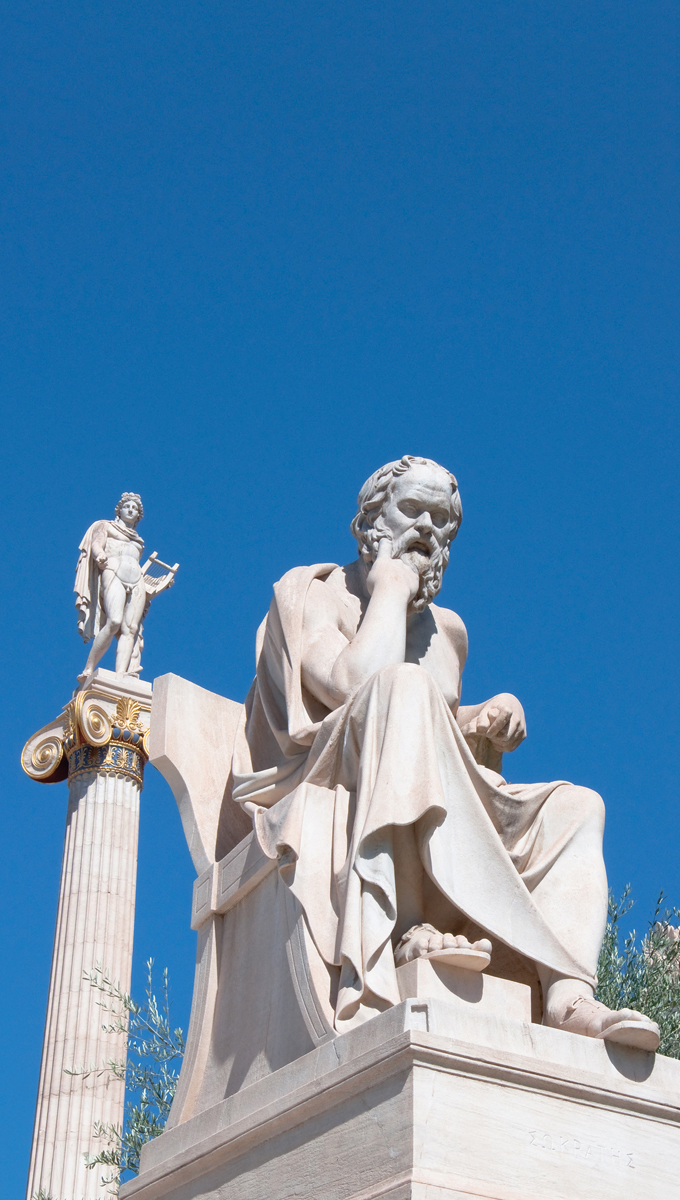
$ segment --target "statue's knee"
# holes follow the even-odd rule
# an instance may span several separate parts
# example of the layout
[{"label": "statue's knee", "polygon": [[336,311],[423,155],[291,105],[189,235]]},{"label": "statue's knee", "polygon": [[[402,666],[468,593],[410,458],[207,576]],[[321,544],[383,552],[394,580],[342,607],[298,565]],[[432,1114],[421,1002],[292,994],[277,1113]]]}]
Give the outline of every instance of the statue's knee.
[{"label": "statue's knee", "polygon": [[583,824],[589,823],[600,830],[604,830],[605,812],[605,806],[602,798],[598,793],[591,789],[577,785],[572,785],[570,789],[569,805],[572,812],[578,814]]}]

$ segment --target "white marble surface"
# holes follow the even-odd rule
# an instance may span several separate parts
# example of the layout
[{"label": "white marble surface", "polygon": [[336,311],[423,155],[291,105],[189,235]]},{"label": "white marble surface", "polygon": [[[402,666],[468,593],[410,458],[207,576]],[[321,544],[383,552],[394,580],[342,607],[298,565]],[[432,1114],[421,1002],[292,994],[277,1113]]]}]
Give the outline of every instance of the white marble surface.
[{"label": "white marble surface", "polygon": [[149,743],[150,762],[162,773],[172,790],[179,809],[185,835],[196,871],[200,873],[233,848],[252,828],[250,817],[231,800],[231,766],[234,741],[244,707],[171,673],[155,679]]},{"label": "white marble surface", "polygon": [[321,1046],[162,1135],[143,1149],[141,1176],[123,1187],[120,1200],[263,1200],[369,1200],[379,1197],[443,1200],[484,1197],[490,1200],[669,1200],[677,1191],[676,1164],[680,1146],[680,1062],[449,1004],[437,999],[408,1000],[354,1030]]},{"label": "white marble surface", "polygon": [[194,894],[195,925],[198,929],[197,964],[186,1054],[167,1127],[173,1127],[214,1104],[219,1097],[236,1092],[333,1037],[332,977],[311,939],[299,903],[280,877],[275,862],[263,855],[252,832],[228,856],[197,879]]},{"label": "white marble surface", "polygon": [[[101,1171],[84,1169],[84,1153],[94,1154],[100,1146],[93,1138],[94,1121],[121,1125],[124,1105],[124,1086],[106,1074],[85,1079],[69,1077],[65,1071],[104,1065],[110,1058],[124,1058],[124,1040],[101,1030],[106,1018],[97,1003],[101,996],[82,979],[100,962],[125,991],[129,990],[133,945],[140,783],[129,775],[109,769],[86,771],[71,779],[54,945],[27,1194],[29,1199],[40,1186],[56,1200],[101,1200]],[[95,749],[108,744],[120,699],[138,703],[141,732],[147,728],[152,692],[150,684],[99,669],[91,680],[91,690],[80,695],[78,737],[89,731]],[[63,737],[74,710],[69,705],[58,727]]]},{"label": "white marble surface", "polygon": [[[245,710],[168,676],[152,712],[153,756],[174,788],[197,869],[191,923],[198,931],[197,968],[186,1058],[166,1132],[143,1150],[141,1176],[123,1189],[122,1198],[182,1200],[369,1200],[374,1197],[602,1200],[664,1198],[675,1177],[671,1158],[680,1148],[680,1064],[604,1039],[612,1030],[636,1038],[617,1015],[578,1006],[590,998],[607,905],[602,849],[603,805],[596,792],[563,782],[509,786],[500,773],[503,759],[526,735],[521,703],[507,692],[462,708],[459,701],[468,640],[460,617],[433,604],[461,516],[455,479],[435,463],[403,459],[367,480],[353,528],[360,544],[357,563],[296,568],[278,582],[268,618],[257,633],[258,676]],[[491,939],[491,965],[484,975],[443,967],[423,953],[467,939]],[[414,924],[416,958],[396,968],[393,947]],[[232,794],[255,823],[239,842]],[[652,1042],[655,1030],[631,1013],[631,1023]]]},{"label": "white marble surface", "polygon": [[530,1023],[532,1019],[532,990],[529,984],[502,978],[483,972],[474,972],[420,957],[397,968],[397,979],[402,1000],[424,998],[440,999],[458,1008],[472,1007],[475,1011]]},{"label": "white marble surface", "polygon": [[331,563],[291,569],[275,586],[270,613],[258,633],[257,682],[247,702],[247,720],[236,733],[233,795],[253,817],[258,841],[268,856],[282,859],[282,875],[302,907],[314,941],[330,971],[337,973],[334,1026],[341,1033],[400,999],[392,949],[410,926],[434,926],[434,938],[487,938],[516,952],[508,973],[532,971],[542,984],[545,1022],[591,1036],[621,1037],[658,1046],[657,1028],[639,1013],[616,1016],[593,1000],[598,955],[606,923],[607,885],[602,852],[604,806],[597,792],[559,780],[535,784],[509,784],[499,773],[501,754],[514,751],[527,732],[520,700],[505,691],[480,704],[460,705],[468,635],[458,614],[434,604],[462,516],[457,483],[449,471],[429,460],[405,457],[380,469],[364,484],[352,528],[359,544],[359,559],[340,568]]},{"label": "white marble surface", "polygon": [[93,672],[115,638],[117,642],[115,665],[116,674],[138,676],[141,670],[141,655],[143,647],[143,621],[153,596],[172,585],[179,564],[169,567],[163,575],[148,571],[157,556],[155,552],[143,566],[140,562],[145,543],[135,529],[143,516],[143,505],[139,494],[124,493],[116,506],[113,520],[99,520],[88,528],[80,544],[75,583],[76,605],[79,614],[78,629],[84,641],[92,644],[80,681],[86,680]]},{"label": "white marble surface", "polygon": [[82,779],[70,790],[66,836],[35,1125],[28,1195],[41,1185],[54,1197],[101,1197],[100,1172],[84,1170],[83,1153],[94,1153],[93,1125],[96,1120],[120,1124],[123,1112],[124,1084],[106,1077],[83,1080],[65,1075],[65,1069],[77,1070],[124,1056],[122,1038],[102,1032],[103,1014],[97,1003],[101,996],[83,981],[83,973],[101,962],[125,991],[129,990],[134,922],[139,801],[140,787],[130,778],[97,775],[90,780]]},{"label": "white marble surface", "polygon": [[[482,983],[484,1006],[545,1021],[544,998],[555,987],[567,1012],[570,995],[590,995],[605,914],[601,800],[594,792],[567,784],[508,785],[492,766],[525,735],[522,707],[505,693],[463,710],[458,705],[467,638],[460,618],[428,602],[411,608],[419,588],[440,581],[460,514],[450,475],[435,464],[415,463],[395,475],[397,483],[369,481],[359,500],[372,519],[357,519],[360,559],[342,570],[330,564],[294,570],[277,585],[270,615],[257,634],[258,680],[244,713],[239,706],[171,675],[158,681],[152,716],[151,755],[174,789],[198,874],[191,923],[200,932],[188,1050],[168,1127],[175,1128],[327,1041],[401,1002],[405,993],[444,995],[442,981],[424,963],[407,972],[396,969],[392,950],[403,932],[429,918],[436,932],[492,939],[492,972]],[[239,825],[230,770],[232,747],[234,792],[256,830]],[[453,988],[452,1003],[472,999]]]}]

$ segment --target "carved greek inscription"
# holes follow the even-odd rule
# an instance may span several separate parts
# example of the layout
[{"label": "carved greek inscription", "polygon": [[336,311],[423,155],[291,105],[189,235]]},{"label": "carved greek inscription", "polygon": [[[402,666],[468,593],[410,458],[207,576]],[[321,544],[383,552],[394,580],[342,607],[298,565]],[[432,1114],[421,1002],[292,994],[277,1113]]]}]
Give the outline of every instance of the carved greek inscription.
[{"label": "carved greek inscription", "polygon": [[533,1129],[528,1132],[528,1147],[554,1154],[567,1154],[588,1164],[602,1168],[612,1167],[626,1169],[635,1168],[634,1157],[632,1153],[600,1143],[593,1143],[569,1134],[553,1134],[540,1129]]}]

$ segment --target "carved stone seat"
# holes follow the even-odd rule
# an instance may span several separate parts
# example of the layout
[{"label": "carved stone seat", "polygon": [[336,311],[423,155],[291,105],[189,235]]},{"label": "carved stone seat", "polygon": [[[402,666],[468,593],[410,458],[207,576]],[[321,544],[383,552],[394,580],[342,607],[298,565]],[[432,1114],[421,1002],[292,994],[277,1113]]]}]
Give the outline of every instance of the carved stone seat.
[{"label": "carved stone seat", "polygon": [[244,707],[171,674],[156,680],[150,742],[150,761],[161,771],[173,790],[197,876],[194,887],[191,924],[198,934],[196,974],[187,1049],[169,1127],[180,1123],[333,1037],[329,974],[308,935],[300,906],[280,878],[274,860],[265,856],[257,845],[248,815],[232,799],[231,764],[235,735]]}]

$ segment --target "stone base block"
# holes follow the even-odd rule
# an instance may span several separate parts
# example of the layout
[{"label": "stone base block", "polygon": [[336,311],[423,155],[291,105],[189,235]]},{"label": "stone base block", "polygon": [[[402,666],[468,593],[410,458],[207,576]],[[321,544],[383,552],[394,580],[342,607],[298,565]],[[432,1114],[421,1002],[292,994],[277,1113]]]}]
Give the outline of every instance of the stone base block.
[{"label": "stone base block", "polygon": [[680,1062],[537,1026],[435,998],[407,1000],[351,1032],[330,1041],[170,1130],[143,1149],[141,1175],[122,1189],[121,1200],[410,1200],[668,1200],[678,1195],[677,1164],[680,1160]]},{"label": "stone base block", "polygon": [[490,1013],[515,1020],[532,1022],[532,989],[528,984],[487,975],[483,973],[463,969],[431,959],[420,957],[398,968],[396,974],[402,1000],[425,997],[444,1000],[458,1007],[475,1006],[479,1012]]}]

